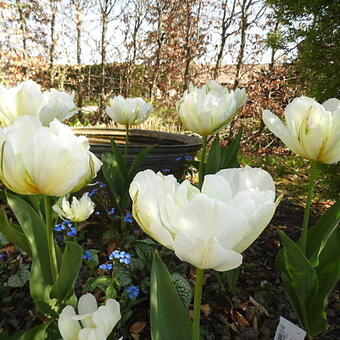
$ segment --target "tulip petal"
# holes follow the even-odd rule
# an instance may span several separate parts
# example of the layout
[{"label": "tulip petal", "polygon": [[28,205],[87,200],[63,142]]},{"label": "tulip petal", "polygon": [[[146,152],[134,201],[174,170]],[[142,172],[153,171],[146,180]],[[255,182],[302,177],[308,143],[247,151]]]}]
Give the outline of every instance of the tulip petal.
[{"label": "tulip petal", "polygon": [[290,132],[287,128],[277,116],[272,113],[268,110],[264,110],[263,113],[263,120],[268,129],[275,135],[281,139],[282,141],[288,148],[296,153],[301,154],[303,153],[301,146],[298,141],[298,132],[293,136],[295,136],[294,140]]},{"label": "tulip petal", "polygon": [[[107,337],[102,329],[84,328],[79,332],[79,340],[106,340]],[[71,340],[78,340],[78,338],[74,339]]]},{"label": "tulip petal", "polygon": [[340,100],[335,98],[331,98],[327,100],[321,105],[325,108],[325,110],[332,112],[336,111],[336,110],[340,109]]},{"label": "tulip petal", "polygon": [[73,307],[71,306],[66,306],[62,311],[59,317],[58,323],[58,327],[61,335],[64,340],[73,340],[78,338],[78,334],[81,329],[79,322],[73,319],[73,316],[75,316],[75,312]]},{"label": "tulip petal", "polygon": [[78,312],[81,316],[82,315],[93,313],[97,310],[97,302],[95,296],[90,293],[88,293],[81,296],[78,302]]},{"label": "tulip petal", "polygon": [[213,198],[224,202],[227,203],[231,200],[232,196],[232,191],[229,184],[228,183],[224,178],[225,177],[221,176],[217,175],[205,175],[204,180],[201,192],[211,198]]}]

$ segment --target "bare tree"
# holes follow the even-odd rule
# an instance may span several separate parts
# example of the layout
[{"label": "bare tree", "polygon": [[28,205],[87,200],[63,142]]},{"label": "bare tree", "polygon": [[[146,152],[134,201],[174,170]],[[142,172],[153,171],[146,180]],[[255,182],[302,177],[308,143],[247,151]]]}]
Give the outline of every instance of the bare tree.
[{"label": "bare tree", "polygon": [[107,44],[106,39],[109,21],[110,21],[110,16],[118,0],[97,0],[101,17],[101,68],[100,66],[101,72],[101,79],[100,100],[99,109],[102,113],[103,111],[105,96],[105,66],[106,60]]},{"label": "bare tree", "polygon": [[[214,66],[213,78],[215,79],[218,77],[220,68],[221,68],[223,57],[224,56],[226,43],[229,37],[233,36],[237,31],[233,26],[237,14],[236,12],[237,4],[237,0],[232,0],[230,6],[230,0],[223,0],[221,4],[218,0],[218,5],[222,7],[222,17],[220,23],[220,41],[215,67]],[[230,28],[233,28],[231,32]]]}]

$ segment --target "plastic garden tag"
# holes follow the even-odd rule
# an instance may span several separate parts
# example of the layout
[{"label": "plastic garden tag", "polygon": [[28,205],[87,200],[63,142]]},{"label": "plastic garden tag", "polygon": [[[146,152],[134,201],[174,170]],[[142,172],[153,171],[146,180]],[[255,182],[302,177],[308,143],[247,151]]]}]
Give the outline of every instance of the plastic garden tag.
[{"label": "plastic garden tag", "polygon": [[301,340],[305,339],[306,333],[305,331],[286,319],[280,316],[280,321],[275,334],[274,340]]}]

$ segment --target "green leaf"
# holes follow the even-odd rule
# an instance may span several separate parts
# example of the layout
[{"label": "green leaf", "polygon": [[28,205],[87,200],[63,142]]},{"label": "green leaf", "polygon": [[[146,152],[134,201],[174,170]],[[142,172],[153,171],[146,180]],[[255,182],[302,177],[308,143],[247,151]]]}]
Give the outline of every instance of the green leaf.
[{"label": "green leaf", "polygon": [[325,329],[327,324],[327,319],[325,307],[326,307],[329,296],[340,279],[340,254],[339,250],[340,238],[340,228],[337,227],[327,241],[319,257],[319,264],[316,268],[316,272],[319,279],[319,287],[315,294],[308,299],[306,309],[307,309],[309,324],[309,333],[313,336],[317,335]]},{"label": "green leaf", "polygon": [[3,247],[1,246],[6,246],[9,242],[9,241],[4,234],[0,232],[0,246]]},{"label": "green leaf", "polygon": [[292,285],[296,291],[299,298],[303,301],[307,300],[312,294],[314,294],[318,287],[318,280],[315,269],[310,263],[301,250],[300,247],[283,232],[279,231],[279,235],[283,243],[284,247],[283,258],[284,256],[284,265],[281,269],[287,276],[291,281]]},{"label": "green leaf", "polygon": [[31,206],[26,202],[20,198],[9,193],[6,193],[7,201],[9,205],[16,217],[21,226],[23,231],[29,242],[32,255],[33,259],[39,259],[41,266],[42,274],[46,283],[53,283],[53,279],[51,269],[48,247],[47,234],[45,225],[41,218]]},{"label": "green leaf", "polygon": [[117,295],[117,292],[114,286],[111,285],[107,287],[105,291],[105,294],[107,298],[116,299]]},{"label": "green leaf", "polygon": [[225,279],[227,282],[229,291],[232,293],[235,289],[237,284],[240,272],[240,268],[236,268],[223,273],[225,275],[223,275]]},{"label": "green leaf", "polygon": [[111,278],[105,275],[102,275],[96,278],[92,278],[88,279],[84,286],[83,291],[85,293],[92,291],[98,288],[104,291],[105,291],[108,286],[111,285]]},{"label": "green leaf", "polygon": [[141,151],[137,156],[133,162],[129,170],[129,176],[130,182],[139,170],[143,162],[146,157],[151,151],[153,148],[154,150],[155,145],[150,145]]},{"label": "green leaf", "polygon": [[151,276],[150,309],[151,307],[150,316],[152,340],[186,340],[191,339],[192,329],[192,325],[188,313],[183,304],[177,292],[170,275],[166,267],[157,252],[156,252],[152,267]]},{"label": "green leaf", "polygon": [[62,257],[61,267],[56,280],[54,284],[50,293],[50,298],[57,298],[60,302],[70,297],[73,292],[76,279],[77,279],[82,264],[83,254],[83,250],[81,246],[73,242],[66,242],[66,247],[64,253]]},{"label": "green leaf", "polygon": [[[49,321],[49,322],[39,325],[21,334],[19,338],[16,338],[16,340],[43,340],[48,339],[47,329],[51,324],[54,321]],[[14,337],[13,340],[15,339]]]},{"label": "green leaf", "polygon": [[6,214],[3,209],[0,209],[0,231],[13,243],[29,255],[32,256],[30,245],[27,238],[23,232],[20,226],[10,223],[8,221]]},{"label": "green leaf", "polygon": [[23,268],[20,268],[17,272],[9,277],[8,282],[8,286],[13,287],[23,287],[29,279],[30,277],[30,273],[27,269]]},{"label": "green leaf", "polygon": [[238,133],[230,144],[229,146],[223,147],[221,149],[221,162],[220,169],[234,168],[238,168],[240,166],[237,157],[240,147],[241,140],[242,136],[242,127],[241,127]]},{"label": "green leaf", "polygon": [[221,149],[218,134],[217,134],[212,145],[207,158],[206,168],[205,169],[205,174],[214,174],[220,170],[221,154]]},{"label": "green leaf", "polygon": [[140,243],[135,245],[136,252],[138,256],[143,262],[143,263],[151,268],[152,263],[154,256],[155,249],[152,247],[145,244],[142,244]]},{"label": "green leaf", "polygon": [[112,139],[111,141],[112,149],[113,154],[116,160],[116,161],[121,173],[124,175],[128,173],[127,161],[124,155],[119,148],[116,142]]},{"label": "green leaf", "polygon": [[132,284],[132,280],[130,271],[126,268],[124,267],[120,267],[116,273],[115,278],[119,281],[120,285],[124,287],[124,286],[128,286]]},{"label": "green leaf", "polygon": [[326,213],[322,215],[313,227],[309,229],[308,235],[307,252],[306,250],[307,257],[314,267],[318,265],[318,263],[320,254],[323,250],[329,238],[337,227],[339,223],[340,219],[340,200],[332,206],[332,207],[328,209]]},{"label": "green leaf", "polygon": [[180,297],[182,302],[186,309],[188,309],[189,308],[192,297],[192,290],[189,282],[188,281],[182,274],[178,273],[173,273],[171,276],[175,287],[179,296]]},{"label": "green leaf", "polygon": [[[46,227],[40,216],[36,212],[27,202],[16,196],[9,193],[6,194],[8,203],[15,215],[29,243],[31,251],[32,262],[30,282],[30,290],[32,298],[40,311],[49,316],[56,317],[57,313],[56,300],[50,299],[49,294],[53,284],[53,280],[49,256]],[[57,260],[59,261],[60,257],[60,251],[58,247],[56,247]]]}]

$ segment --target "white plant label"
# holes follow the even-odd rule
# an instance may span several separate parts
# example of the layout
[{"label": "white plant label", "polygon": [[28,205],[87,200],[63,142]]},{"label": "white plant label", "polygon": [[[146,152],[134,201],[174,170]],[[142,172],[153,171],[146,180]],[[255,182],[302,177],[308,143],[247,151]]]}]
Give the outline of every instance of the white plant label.
[{"label": "white plant label", "polygon": [[278,327],[277,327],[275,335],[274,340],[301,340],[305,339],[306,333],[305,331],[286,319],[280,316],[280,319]]}]

